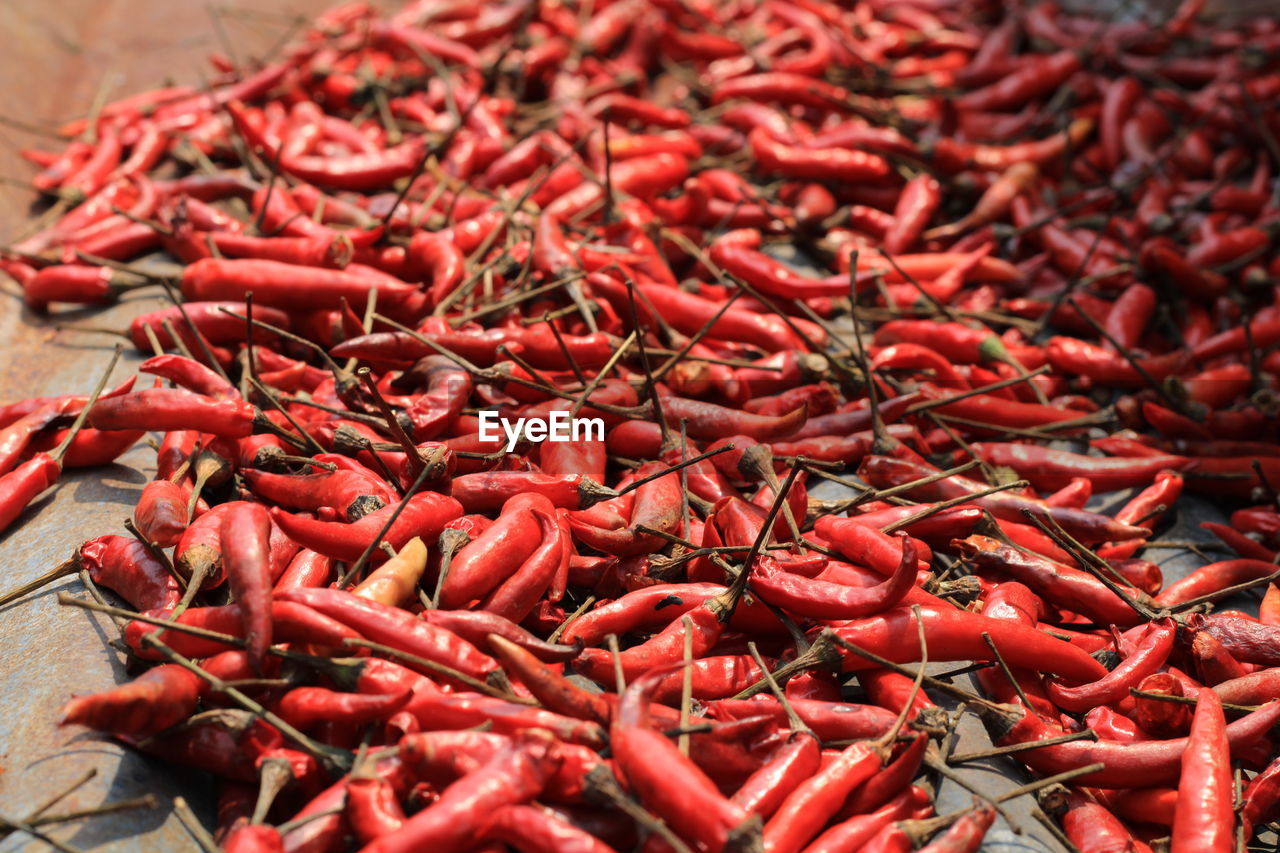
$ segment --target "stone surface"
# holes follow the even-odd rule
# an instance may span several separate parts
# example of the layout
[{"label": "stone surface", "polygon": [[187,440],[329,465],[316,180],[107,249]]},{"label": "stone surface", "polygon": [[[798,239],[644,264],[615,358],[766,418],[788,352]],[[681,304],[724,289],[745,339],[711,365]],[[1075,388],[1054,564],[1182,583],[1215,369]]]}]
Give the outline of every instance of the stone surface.
[{"label": "stone surface", "polygon": [[[78,848],[120,851],[195,850],[195,844],[172,815],[171,797],[184,795],[208,821],[212,816],[212,788],[206,776],[140,756],[78,727],[59,729],[55,724],[58,708],[73,694],[103,690],[123,679],[123,656],[107,644],[118,635],[110,620],[56,604],[58,590],[83,595],[80,583],[70,577],[0,611],[0,816],[19,819],[93,768],[98,775],[54,810],[80,809],[154,792],[161,798],[160,808],[87,820],[49,829],[50,836]],[[221,48],[206,4],[165,0],[61,0],[55,3],[0,1],[0,31],[7,37],[0,58],[0,116],[48,128],[86,113],[104,79],[115,98],[172,80],[198,85],[209,70],[204,56]],[[154,465],[154,453],[141,443],[111,468],[71,474],[0,538],[0,590],[7,590],[41,574],[66,559],[83,539],[106,533],[119,533]],[[115,340],[106,335],[53,331],[54,322],[80,322],[123,329],[133,316],[164,304],[159,292],[150,288],[105,312],[79,311],[48,318],[24,311],[14,283],[0,275],[0,400],[71,392],[88,393],[108,361]],[[330,4],[321,0],[255,0],[253,12],[230,9],[222,22],[239,62],[263,53],[283,37],[299,14],[313,15]],[[32,208],[34,196],[23,187],[0,184],[0,239],[9,244],[24,234],[41,208]],[[18,147],[55,147],[61,144],[0,121],[0,176],[25,181],[34,171],[17,154]],[[16,834],[0,841],[0,852],[39,846],[27,836]],[[131,355],[116,369],[116,381],[130,374],[139,358]]]}]

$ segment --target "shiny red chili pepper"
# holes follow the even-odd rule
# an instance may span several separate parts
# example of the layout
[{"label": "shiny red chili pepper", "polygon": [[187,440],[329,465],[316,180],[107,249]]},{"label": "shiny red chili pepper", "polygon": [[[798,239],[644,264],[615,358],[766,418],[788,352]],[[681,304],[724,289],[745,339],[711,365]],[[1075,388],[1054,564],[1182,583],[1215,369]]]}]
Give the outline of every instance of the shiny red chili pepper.
[{"label": "shiny red chili pepper", "polygon": [[1235,848],[1234,796],[1227,729],[1219,698],[1212,690],[1205,688],[1199,692],[1186,749],[1182,757],[1182,770],[1178,785],[1179,795],[1174,817],[1171,851],[1201,850],[1226,851]]}]

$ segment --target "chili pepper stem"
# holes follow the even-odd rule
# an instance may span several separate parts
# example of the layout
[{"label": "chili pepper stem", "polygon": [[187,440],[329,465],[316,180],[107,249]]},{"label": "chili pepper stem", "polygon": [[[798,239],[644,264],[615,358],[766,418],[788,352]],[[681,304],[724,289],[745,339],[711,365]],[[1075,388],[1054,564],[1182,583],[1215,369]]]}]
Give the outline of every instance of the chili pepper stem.
[{"label": "chili pepper stem", "polygon": [[131,518],[127,518],[121,523],[125,528],[147,551],[150,556],[166,568],[169,574],[182,585],[187,581],[177,569],[167,553],[154,542],[149,540],[139,531]]},{"label": "chili pepper stem", "polygon": [[[679,726],[682,730],[688,727],[689,723],[692,698],[693,627],[692,621],[689,616],[685,614],[682,618],[683,636],[683,663],[680,706],[679,711]],[[682,732],[678,738],[677,747],[683,755],[688,756],[689,748],[689,735]]]},{"label": "chili pepper stem", "polygon": [[662,470],[641,478],[637,478],[621,489],[616,491],[616,496],[622,496],[649,482],[659,479],[664,476],[687,468],[704,460],[736,448],[732,443],[705,452],[680,462],[671,465]]},{"label": "chili pepper stem", "polygon": [[[346,809],[345,806],[325,810],[299,817],[281,824],[276,827],[278,833],[282,838],[293,831],[314,821],[344,813]],[[216,849],[211,853],[217,853]]]},{"label": "chili pepper stem", "polygon": [[670,830],[665,823],[651,814],[625,793],[611,771],[602,763],[586,775],[586,791],[589,799],[593,799],[618,809],[643,829],[659,837],[677,853],[693,853],[692,849]]},{"label": "chili pepper stem", "polygon": [[748,642],[748,649],[752,657],[763,673],[763,680],[774,697],[778,700],[787,716],[789,729],[794,733],[801,733],[815,736],[810,728],[799,716],[762,657],[755,642]]},{"label": "chili pepper stem", "polygon": [[[1021,830],[1018,824],[1000,803],[996,802],[981,792],[966,778],[947,765],[945,761],[938,753],[937,743],[930,743],[926,748],[923,763],[932,771],[949,780],[968,791],[976,797],[991,804],[1015,833],[1021,834]],[[951,819],[953,820],[961,816],[957,814]]]},{"label": "chili pepper stem", "polygon": [[464,531],[453,528],[446,528],[440,535],[439,539],[440,557],[440,568],[434,591],[430,598],[430,606],[432,610],[438,608],[442,589],[447,577],[454,557],[458,550],[470,542],[472,538]]},{"label": "chili pepper stem", "polygon": [[350,752],[315,741],[269,710],[234,687],[210,673],[188,658],[174,651],[153,632],[142,636],[142,642],[154,648],[171,661],[205,680],[214,691],[223,693],[250,712],[276,728],[284,735],[317,760],[335,779],[349,771],[354,757]]},{"label": "chili pepper stem", "polygon": [[1280,580],[1280,570],[1267,576],[1246,581],[1182,602],[1165,609],[1161,615],[1172,615],[1184,612],[1207,603],[1211,603],[1248,589],[1260,586],[1265,586]]},{"label": "chili pepper stem", "polygon": [[387,429],[400,444],[407,458],[411,473],[418,479],[424,473],[425,467],[418,450],[380,392],[369,368],[361,367],[356,372],[357,377],[364,385],[386,423]]},{"label": "chili pepper stem", "polygon": [[381,654],[400,659],[459,682],[478,692],[515,703],[532,705],[537,703],[530,700],[514,695],[510,691],[474,678],[452,668],[386,645],[358,638],[348,638],[343,642],[348,646],[368,649]]},{"label": "chili pepper stem", "polygon": [[9,818],[0,817],[0,825],[11,831],[18,831],[29,835],[64,853],[81,853],[81,849],[53,838],[27,822]]},{"label": "chili pepper stem", "polygon": [[87,400],[63,439],[48,455],[60,464],[72,442],[83,426],[91,409],[105,388],[110,376],[119,360],[123,350],[123,344],[116,344],[113,354],[93,391]]},{"label": "chili pepper stem", "polygon": [[[1195,696],[1179,696],[1162,693],[1143,691],[1136,688],[1130,688],[1129,694],[1135,697],[1186,705],[1195,706],[1198,700]],[[1249,713],[1262,706],[1251,706],[1228,703],[1222,703],[1223,709],[1239,713]]]},{"label": "chili pepper stem", "polygon": [[1023,743],[1019,743],[961,754],[949,754],[946,760],[948,764],[961,764],[997,756],[1011,754],[1047,746],[1083,740],[1097,741],[1097,734],[1091,729],[1084,730],[1057,737]]},{"label": "chili pepper stem", "polygon": [[547,643],[556,643],[567,628],[580,617],[588,611],[597,600],[596,595],[590,595],[585,599],[581,605],[562,622],[557,627],[547,638]]},{"label": "chili pepper stem", "polygon": [[77,573],[80,569],[80,564],[78,556],[72,556],[44,574],[0,596],[0,607],[7,605],[54,581]]},{"label": "chili pepper stem", "polygon": [[155,795],[147,794],[142,796],[103,804],[99,806],[28,819],[28,824],[35,827],[65,823],[95,817],[128,811],[157,808],[159,802]]},{"label": "chili pepper stem", "polygon": [[[1023,513],[1029,521],[1075,557],[1080,566],[1094,576],[1146,621],[1153,621],[1158,618],[1158,613],[1142,601],[1124,591],[1109,575],[1112,570],[1107,564],[1078,542],[1069,534],[1050,516],[1040,516],[1028,509],[1024,509]],[[1105,571],[1099,563],[1106,567]]]},{"label": "chili pepper stem", "polygon": [[128,334],[120,330],[103,327],[66,323],[61,323],[53,325],[54,331],[70,331],[110,335],[128,340],[129,338]]},{"label": "chili pepper stem", "polygon": [[285,758],[271,757],[262,761],[259,771],[259,789],[250,821],[250,825],[258,825],[264,822],[267,814],[280,792],[295,778],[290,764]]},{"label": "chili pepper stem", "polygon": [[772,684],[785,684],[791,677],[811,669],[825,668],[833,669],[839,664],[840,659],[832,636],[823,631],[805,652],[763,677],[754,684],[735,695],[733,699],[738,700],[750,698],[767,689],[772,689]]},{"label": "chili pepper stem", "polygon": [[981,637],[992,653],[1003,674],[1018,695],[1024,707],[1031,708],[1032,704],[1014,674],[996,645],[989,632],[982,632]]},{"label": "chili pepper stem", "polygon": [[621,695],[625,692],[627,685],[622,663],[620,650],[617,635],[611,633],[605,638],[612,658],[614,671],[616,692]]},{"label": "chili pepper stem", "polygon": [[1098,762],[1081,767],[1075,768],[1025,784],[1002,794],[995,800],[1002,803],[1020,796],[1069,781],[1075,778],[1099,771],[1105,768],[1105,763]]},{"label": "chili pepper stem", "polygon": [[928,663],[928,647],[920,605],[912,605],[917,623],[918,642],[921,650],[921,660],[910,692],[906,698],[892,727],[874,744],[881,757],[882,763],[888,763],[890,747],[897,739],[910,714],[912,708],[923,686],[925,668]]},{"label": "chili pepper stem", "polygon": [[190,577],[185,579],[185,585],[183,594],[171,615],[171,619],[175,621],[191,604],[202,589],[205,582],[212,572],[212,566],[205,559],[193,564]]},{"label": "chili pepper stem", "polygon": [[203,825],[182,796],[176,796],[174,800],[174,810],[179,820],[203,853],[219,853],[219,846]]}]

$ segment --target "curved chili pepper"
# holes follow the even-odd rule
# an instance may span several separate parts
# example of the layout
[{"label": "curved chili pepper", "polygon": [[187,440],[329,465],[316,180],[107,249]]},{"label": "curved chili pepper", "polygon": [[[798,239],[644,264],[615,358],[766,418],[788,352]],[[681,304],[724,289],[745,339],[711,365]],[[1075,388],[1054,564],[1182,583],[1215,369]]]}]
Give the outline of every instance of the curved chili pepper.
[{"label": "curved chili pepper", "polygon": [[1240,820],[1243,825],[1244,837],[1248,838],[1252,836],[1254,828],[1270,818],[1275,812],[1277,803],[1280,802],[1280,785],[1277,781],[1278,764],[1274,761],[1249,782],[1243,793]]},{"label": "curved chili pepper", "polygon": [[882,584],[865,588],[848,587],[785,573],[776,561],[764,557],[752,570],[752,589],[764,600],[789,612],[824,621],[856,619],[882,611],[897,604],[915,582],[918,562],[915,548],[908,535],[900,533],[902,559],[895,571]]},{"label": "curved chili pepper", "polygon": [[570,552],[566,527],[562,526],[552,503],[540,494],[519,495],[511,501],[531,510],[540,528],[540,542],[510,577],[499,579],[499,585],[480,603],[482,608],[513,621],[523,620],[561,573],[567,573]]},{"label": "curved chili pepper", "polygon": [[[406,763],[418,779],[435,784],[446,783],[457,776],[466,774],[486,763],[512,743],[513,736],[488,732],[438,730],[405,735],[400,742],[400,749]],[[541,796],[556,803],[574,803],[582,801],[585,790],[587,773],[602,762],[590,748],[561,741],[556,747],[560,759]]]},{"label": "curved chili pepper", "polygon": [[77,549],[75,563],[89,573],[94,582],[106,587],[119,595],[138,611],[146,611],[171,608],[180,600],[180,591],[174,578],[143,544],[131,537],[107,535],[88,540]]},{"label": "curved chili pepper", "polygon": [[1164,664],[1173,648],[1174,632],[1172,624],[1153,623],[1133,653],[1105,677],[1091,684],[1074,687],[1064,687],[1053,681],[1047,683],[1048,694],[1055,704],[1068,711],[1081,712],[1096,707],[1116,702],[1126,697],[1129,689]]}]

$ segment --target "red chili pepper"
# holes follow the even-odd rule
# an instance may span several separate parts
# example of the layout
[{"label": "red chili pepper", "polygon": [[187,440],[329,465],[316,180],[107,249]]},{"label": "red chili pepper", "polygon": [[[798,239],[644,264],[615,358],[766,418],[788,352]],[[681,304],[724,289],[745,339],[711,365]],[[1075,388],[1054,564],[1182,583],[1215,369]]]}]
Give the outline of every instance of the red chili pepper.
[{"label": "red chili pepper", "polygon": [[767,173],[795,178],[857,182],[884,182],[891,174],[888,161],[879,156],[862,151],[839,148],[816,150],[785,145],[772,139],[763,128],[757,128],[748,135],[748,141],[759,167]]},{"label": "red chili pepper", "polygon": [[[975,499],[973,503],[988,509],[998,518],[1018,522],[1025,522],[1028,513],[1037,518],[1051,518],[1073,536],[1084,541],[1121,541],[1144,538],[1149,532],[1144,528],[1118,522],[1110,518],[1083,510],[1051,506],[1037,500],[1003,492]],[[865,479],[878,487],[896,486],[916,481],[937,472],[928,466],[881,456],[868,456],[858,470]],[[985,487],[958,474],[930,485],[912,489],[913,493],[924,499],[941,500],[975,494]]]},{"label": "red chili pepper", "polygon": [[398,694],[367,695],[355,693],[342,693],[319,687],[295,687],[280,699],[277,712],[288,722],[306,731],[323,722],[335,722],[351,724],[362,724],[383,720],[406,704],[410,698],[410,692]]},{"label": "red chili pepper", "polygon": [[260,505],[241,502],[224,514],[220,527],[223,563],[229,585],[239,605],[248,651],[259,668],[272,641],[270,544],[271,520],[266,509]]},{"label": "red chili pepper", "polygon": [[[1088,614],[1106,624],[1132,625],[1141,617],[1107,586],[1090,574],[1017,549],[989,537],[972,536],[967,539],[953,541],[952,546],[964,557],[980,568],[1005,574],[1027,585],[1050,601],[1059,602],[1075,611]],[[1146,597],[1137,590],[1125,589],[1129,596],[1141,601]]]},{"label": "red chili pepper", "polygon": [[[990,658],[991,650],[981,638],[983,632],[989,633],[1010,665],[1030,669],[1044,669],[1071,680],[1092,681],[1104,676],[1106,671],[1099,663],[1081,650],[1037,630],[961,611],[950,612],[932,605],[923,605],[921,610],[931,660],[984,660]],[[917,647],[915,618],[910,608],[899,607],[875,617],[848,623],[835,629],[837,635],[851,643],[895,662],[917,660],[922,651]],[[844,656],[845,669],[859,670],[869,666],[861,658]]]},{"label": "red chili pepper", "polygon": [[883,239],[884,250],[895,255],[906,251],[912,247],[942,201],[940,184],[930,175],[921,175],[908,182],[902,193],[895,208],[893,225],[889,228]]},{"label": "red chili pepper", "polygon": [[1047,685],[1048,694],[1055,704],[1068,711],[1079,712],[1119,701],[1127,697],[1129,689],[1163,665],[1173,648],[1174,632],[1172,625],[1167,623],[1152,623],[1132,654],[1126,657],[1123,663],[1103,678],[1091,684],[1074,687],[1065,687],[1051,680]]},{"label": "red chili pepper", "polygon": [[1011,468],[1041,491],[1059,489],[1069,485],[1074,478],[1085,477],[1098,491],[1107,492],[1140,486],[1152,481],[1153,477],[1163,470],[1177,470],[1187,466],[1191,461],[1182,456],[1166,455],[1131,458],[1112,457],[1108,458],[1093,457],[1026,444],[994,443],[972,443],[971,448],[989,464]]},{"label": "red chili pepper", "polygon": [[1277,779],[1278,765],[1274,761],[1249,782],[1243,793],[1243,802],[1240,812],[1240,819],[1243,826],[1244,837],[1248,838],[1252,836],[1254,828],[1269,819],[1275,812],[1276,806],[1280,801],[1280,783]]},{"label": "red chili pepper", "polygon": [[649,726],[649,691],[673,668],[666,665],[632,682],[623,696],[617,715],[610,728],[610,743],[619,772],[643,804],[671,825],[676,832],[711,850],[719,850],[740,838],[746,840],[759,831],[759,822],[753,824],[746,809],[725,798],[710,779],[679,751],[667,737]]},{"label": "red chili pepper", "polygon": [[[415,535],[434,540],[447,522],[462,515],[463,510],[456,500],[431,492],[426,492],[367,514],[351,524],[321,521],[272,509],[271,517],[284,534],[301,546],[337,560],[355,562],[380,534],[394,548],[400,548]],[[397,510],[398,515],[385,534],[382,528]]]},{"label": "red chili pepper", "polygon": [[[1033,749],[1019,754],[1026,756],[1025,762],[1039,773],[1051,774],[1100,762],[1106,766],[1102,769],[1077,778],[1080,784],[1114,787],[1128,787],[1166,784],[1178,779],[1180,762],[1188,747],[1187,737],[1125,744],[1100,741],[1095,743],[1078,741]],[[1280,714],[1280,703],[1273,702],[1226,726],[1226,737],[1233,751],[1237,751],[1274,725]],[[1029,712],[997,738],[998,744],[1025,743],[1060,736],[1062,732]]]},{"label": "red chili pepper", "polygon": [[98,401],[89,412],[89,424],[96,428],[106,430],[157,429],[193,429],[231,438],[247,437],[254,430],[256,408],[241,400],[214,400],[202,395],[179,389],[152,388]]},{"label": "red chili pepper", "polygon": [[449,667],[483,680],[498,668],[495,661],[448,630],[418,619],[403,610],[369,601],[337,589],[294,589],[280,592],[279,599],[303,604],[350,627],[369,639]]},{"label": "red chili pepper", "polygon": [[355,834],[362,843],[367,843],[399,830],[404,824],[406,817],[394,786],[388,780],[374,777],[353,777],[346,780],[346,815]]},{"label": "red chili pepper", "polygon": [[147,541],[154,542],[163,547],[170,547],[178,544],[188,525],[187,505],[190,498],[188,490],[168,480],[156,480],[150,482],[144,487],[134,510],[134,524]]},{"label": "red chili pepper", "polygon": [[201,679],[182,667],[170,663],[151,669],[127,684],[102,692],[72,699],[61,709],[59,725],[80,724],[103,731],[127,735],[146,735],[161,731],[183,721],[196,710]]},{"label": "red chili pepper", "polygon": [[1234,789],[1232,780],[1228,734],[1219,699],[1211,689],[1203,688],[1198,694],[1191,730],[1182,759],[1182,772],[1178,784],[1179,796],[1174,818],[1171,851],[1196,850],[1227,851],[1235,847]]},{"label": "red chili pepper", "polygon": [[300,305],[315,308],[339,308],[343,299],[353,304],[361,304],[370,290],[377,291],[380,304],[390,308],[403,303],[416,293],[416,288],[384,276],[363,275],[358,272],[299,266],[262,259],[224,259],[210,258],[197,261],[185,268],[182,279],[182,292],[185,299],[198,301],[243,300],[246,294],[252,293],[255,301],[271,307],[296,309]]},{"label": "red chili pepper", "polygon": [[422,849],[425,845],[440,850],[466,850],[479,839],[488,819],[501,807],[528,801],[539,794],[555,766],[554,745],[548,740],[531,735],[517,739],[487,762],[445,789],[437,801],[405,822],[399,830],[379,838],[364,848],[367,853],[389,853]]},{"label": "red chili pepper", "polygon": [[451,487],[451,495],[468,512],[480,512],[497,510],[510,499],[522,494],[537,492],[548,498],[554,506],[567,509],[584,509],[600,501],[614,496],[614,492],[579,474],[557,477],[553,477],[533,472],[509,471],[495,471],[454,477]]},{"label": "red chili pepper", "polygon": [[155,559],[144,545],[131,537],[108,535],[88,540],[77,549],[75,563],[89,573],[94,582],[114,591],[136,609],[142,611],[171,608],[180,600],[180,593],[176,581],[165,567]]},{"label": "red chili pepper", "polygon": [[752,588],[763,600],[786,611],[814,619],[829,621],[855,619],[880,612],[896,605],[914,584],[918,565],[916,550],[907,534],[897,534],[902,544],[900,562],[892,575],[879,585],[864,588],[844,587],[840,585],[786,573],[781,564],[764,557],[752,570]]},{"label": "red chili pepper", "polygon": [[335,510],[347,521],[357,521],[395,501],[396,496],[391,488],[378,477],[353,470],[338,470],[333,472],[295,476],[256,471],[244,471],[244,480],[257,496],[290,509],[315,511],[325,507]]}]

